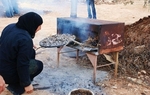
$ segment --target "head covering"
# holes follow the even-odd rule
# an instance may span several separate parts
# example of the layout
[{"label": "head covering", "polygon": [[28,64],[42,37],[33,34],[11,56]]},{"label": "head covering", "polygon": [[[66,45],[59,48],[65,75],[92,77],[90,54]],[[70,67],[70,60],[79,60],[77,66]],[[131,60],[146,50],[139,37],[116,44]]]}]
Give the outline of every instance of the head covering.
[{"label": "head covering", "polygon": [[18,22],[16,24],[17,27],[25,30],[29,33],[32,38],[34,38],[35,34],[36,29],[37,31],[38,26],[40,26],[43,22],[43,20],[41,16],[36,13],[33,12],[29,12],[19,17]]}]

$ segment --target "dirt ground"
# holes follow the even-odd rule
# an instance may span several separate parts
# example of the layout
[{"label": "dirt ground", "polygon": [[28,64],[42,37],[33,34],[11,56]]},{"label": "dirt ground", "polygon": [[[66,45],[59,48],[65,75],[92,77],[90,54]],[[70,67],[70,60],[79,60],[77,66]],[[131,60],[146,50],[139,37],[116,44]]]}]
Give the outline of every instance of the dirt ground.
[{"label": "dirt ground", "polygon": [[[36,2],[31,0],[30,2],[19,2],[20,11],[22,14],[28,11],[34,11],[40,14],[43,18],[44,22],[41,30],[37,33],[35,38],[33,39],[36,46],[39,47],[39,41],[40,41],[44,38],[50,35],[56,34],[57,22],[57,17],[69,17],[70,15],[70,3],[68,2],[56,2],[52,4],[48,4],[51,2],[45,3],[44,1],[46,0],[44,0],[39,3],[38,1]],[[138,0],[132,4],[126,4],[128,5],[120,4],[104,4],[96,5],[97,17],[97,19],[104,20],[115,21],[124,22],[126,26],[134,23],[140,19],[142,19],[149,16],[149,7],[143,8],[143,0]],[[143,83],[133,81],[137,79],[137,77],[134,78],[134,76],[130,76],[123,74],[122,77],[119,73],[118,78],[114,78],[112,74],[112,69],[109,71],[105,71],[108,72],[111,78],[104,81],[104,80],[96,84],[101,87],[102,87],[106,95],[150,95],[150,90],[149,86],[143,84]],[[56,55],[57,51],[56,48],[50,49],[42,49],[44,48],[37,50],[37,54],[36,58],[41,60],[44,62],[44,66],[45,68],[56,69],[53,71],[57,71],[56,65],[57,59]],[[70,58],[63,56],[62,55],[60,61],[61,59],[60,67],[62,67],[64,73],[68,71],[68,69],[79,70],[74,68],[80,68],[80,63],[78,66],[74,65],[76,63],[74,58]],[[16,16],[12,18],[7,18],[2,16],[1,18],[0,16],[0,32],[7,24],[16,22],[18,18],[18,16]],[[86,6],[84,3],[80,3],[79,5],[78,3],[78,9],[77,16],[87,18],[87,13]],[[37,90],[39,91],[35,91],[30,95],[58,95],[54,93],[50,93],[50,91],[46,90]],[[6,89],[1,95],[11,95],[11,93]],[[48,75],[49,71],[45,70],[44,71],[44,75]],[[42,78],[43,73],[37,80],[42,79]],[[87,68],[93,68],[89,64]],[[126,41],[125,45],[129,45]],[[71,63],[68,66],[67,62]],[[137,30],[138,31],[143,30],[141,29]],[[101,71],[101,68],[97,70]],[[41,82],[45,85],[46,83]],[[129,38],[130,38],[132,34],[131,34]],[[143,44],[139,44],[137,45],[141,45]],[[101,95],[103,94],[99,94],[97,95]],[[1,11],[0,11],[0,12],[4,13]],[[121,60],[123,59],[118,59]],[[83,66],[82,64],[81,67]],[[62,68],[57,68],[60,69]],[[70,71],[73,72],[75,71]]]}]

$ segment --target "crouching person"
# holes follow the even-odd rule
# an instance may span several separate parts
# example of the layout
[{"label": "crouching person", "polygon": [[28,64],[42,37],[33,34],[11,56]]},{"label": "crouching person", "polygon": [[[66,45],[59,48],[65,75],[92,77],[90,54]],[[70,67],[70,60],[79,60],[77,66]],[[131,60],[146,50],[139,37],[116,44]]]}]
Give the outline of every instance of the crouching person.
[{"label": "crouching person", "polygon": [[34,77],[38,75],[43,69],[43,63],[40,61],[35,59],[35,51],[33,48],[33,39],[35,35],[35,33],[41,29],[41,26],[43,22],[41,16],[36,13],[33,12],[29,12],[19,17],[18,21],[19,22],[10,24],[3,29],[0,39],[0,74],[4,79],[6,83],[7,85],[8,83],[7,89],[13,93],[13,95],[20,95],[23,93],[32,93],[33,91],[33,87],[31,83],[33,81]]}]

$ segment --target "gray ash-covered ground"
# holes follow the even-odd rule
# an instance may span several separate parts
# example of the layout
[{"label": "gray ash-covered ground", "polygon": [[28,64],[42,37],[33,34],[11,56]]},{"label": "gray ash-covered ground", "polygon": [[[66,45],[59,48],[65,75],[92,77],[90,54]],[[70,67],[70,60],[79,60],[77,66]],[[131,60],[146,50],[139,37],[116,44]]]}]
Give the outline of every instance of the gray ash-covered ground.
[{"label": "gray ash-covered ground", "polygon": [[[53,59],[49,58],[49,52],[46,52],[47,49],[40,49],[36,52],[38,53],[42,52],[41,54],[37,54],[37,57],[44,55],[46,56],[45,59],[42,59],[45,64],[43,72],[38,76],[35,79],[34,83],[38,83],[40,87],[50,87],[49,89],[45,89],[51,93],[54,93],[54,95],[68,95],[68,93],[74,89],[81,88],[85,88],[90,90],[97,95],[107,95],[103,92],[103,88],[94,84],[93,81],[93,67],[89,66],[81,66],[80,63],[76,63],[76,59],[74,58],[64,57],[66,56],[61,55],[59,67],[57,67],[56,59]],[[96,80],[97,82],[101,82],[105,80],[109,79],[109,75],[107,72],[98,70],[97,73]],[[49,49],[51,52],[51,50],[55,51],[56,49],[54,48]],[[55,56],[55,54],[52,55]]]}]

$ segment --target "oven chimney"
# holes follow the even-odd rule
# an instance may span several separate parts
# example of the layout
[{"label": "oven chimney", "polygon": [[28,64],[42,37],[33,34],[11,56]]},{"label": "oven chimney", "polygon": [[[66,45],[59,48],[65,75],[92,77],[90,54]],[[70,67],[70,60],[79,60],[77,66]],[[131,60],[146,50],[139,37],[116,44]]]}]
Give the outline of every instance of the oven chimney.
[{"label": "oven chimney", "polygon": [[71,12],[70,17],[75,18],[77,17],[77,0],[71,0]]}]

